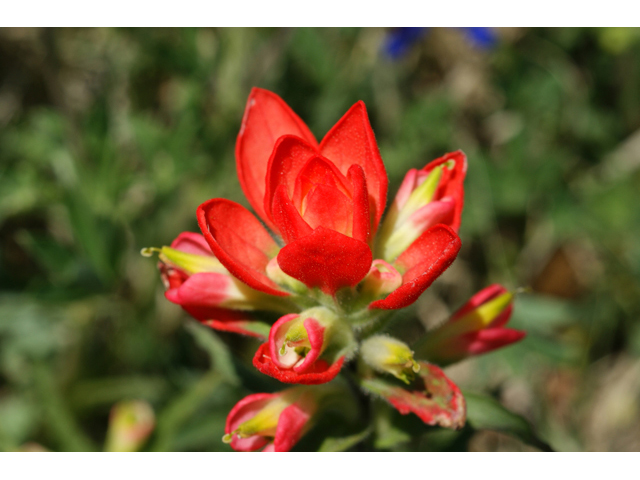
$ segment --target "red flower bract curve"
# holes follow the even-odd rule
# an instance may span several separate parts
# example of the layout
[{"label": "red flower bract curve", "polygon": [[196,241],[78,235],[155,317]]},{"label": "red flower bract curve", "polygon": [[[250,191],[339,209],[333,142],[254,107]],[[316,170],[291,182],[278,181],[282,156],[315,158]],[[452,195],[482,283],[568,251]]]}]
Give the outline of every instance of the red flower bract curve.
[{"label": "red flower bract curve", "polygon": [[[264,337],[264,332],[252,318],[250,312],[244,311],[252,303],[261,301],[257,296],[251,296],[251,290],[229,274],[216,259],[202,235],[190,232],[183,232],[172,242],[170,247],[163,247],[160,257],[159,268],[166,287],[165,297],[171,302],[179,305],[194,318],[215,329],[260,337]],[[238,285],[245,291],[239,290]]]},{"label": "red flower bract curve", "polygon": [[[283,238],[287,245],[279,254],[277,247],[253,215],[241,206],[227,200],[213,199],[198,208],[199,224],[212,250],[230,272],[253,288],[274,295],[287,295],[265,275],[266,264],[277,254],[281,270],[312,288],[317,287],[332,295],[341,287],[357,285],[370,269],[372,258],[369,244],[377,228],[386,202],[388,179],[363,102],[356,103],[328,133],[319,145],[306,126],[276,94],[260,89],[253,89],[248,101],[236,148],[236,159],[241,186],[251,205],[264,222]],[[351,260],[341,268],[340,258]],[[299,267],[313,265],[313,269]]]}]

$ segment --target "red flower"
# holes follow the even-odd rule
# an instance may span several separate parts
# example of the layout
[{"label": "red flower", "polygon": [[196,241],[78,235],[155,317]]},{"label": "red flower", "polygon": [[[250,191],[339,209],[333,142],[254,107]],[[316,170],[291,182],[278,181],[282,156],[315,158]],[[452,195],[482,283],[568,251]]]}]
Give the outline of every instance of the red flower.
[{"label": "red flower", "polygon": [[500,285],[494,284],[477,293],[462,307],[452,315],[448,322],[428,334],[420,344],[415,346],[416,352],[432,361],[442,364],[449,364],[469,356],[482,354],[505,346],[520,340],[525,336],[525,332],[503,327],[509,321],[513,308],[513,294]]},{"label": "red flower", "polygon": [[237,451],[254,451],[264,447],[263,451],[270,451],[283,452],[291,450],[310,426],[309,422],[316,410],[316,403],[310,392],[296,388],[273,394],[262,393],[250,395],[239,401],[228,414],[223,440],[228,443]]},{"label": "red flower", "polygon": [[170,301],[179,305],[192,316],[215,329],[234,332],[262,338],[266,333],[259,323],[254,321],[248,311],[261,307],[278,309],[283,307],[273,304],[274,300],[260,292],[255,291],[233,277],[215,257],[202,235],[184,231],[172,242],[171,246],[160,249],[160,259],[159,268],[166,287],[165,297]]},{"label": "red flower", "polygon": [[381,230],[377,244],[377,256],[386,260],[392,262],[427,229],[437,224],[449,225],[455,232],[459,229],[464,199],[463,182],[466,174],[467,164],[466,156],[460,151],[446,155],[431,162],[421,170],[411,169],[406,175],[388,212]]},{"label": "red flower", "polygon": [[339,319],[334,313],[323,307],[316,307],[299,314],[291,314],[283,316],[271,327],[268,342],[262,345],[255,354],[253,363],[260,371],[285,383],[314,384],[326,383],[334,378],[339,372],[347,354],[355,350],[355,342],[350,326]]},{"label": "red flower", "polygon": [[[224,199],[212,199],[198,208],[199,225],[214,254],[232,274],[253,288],[272,295],[286,296],[290,293],[268,275],[267,266],[276,258],[281,271],[311,288],[318,288],[331,296],[343,287],[356,287],[371,269],[373,257],[371,247],[385,206],[388,181],[364,104],[358,101],[318,143],[304,123],[279,96],[265,90],[253,89],[249,98],[236,147],[236,161],[241,186],[251,205],[263,221],[275,232],[280,234],[286,245],[281,249],[255,217],[242,206]],[[393,258],[394,266],[402,276],[403,283],[385,299],[374,302],[370,308],[393,309],[409,305],[451,264],[458,252],[460,243],[454,231],[444,226],[437,226],[417,234],[405,253]],[[446,214],[432,216],[423,226],[432,226],[435,221],[444,221],[457,228],[462,207],[462,182],[465,164],[461,153],[453,153],[429,165],[414,175],[415,187],[435,169],[440,180],[432,203],[446,206]]]}]

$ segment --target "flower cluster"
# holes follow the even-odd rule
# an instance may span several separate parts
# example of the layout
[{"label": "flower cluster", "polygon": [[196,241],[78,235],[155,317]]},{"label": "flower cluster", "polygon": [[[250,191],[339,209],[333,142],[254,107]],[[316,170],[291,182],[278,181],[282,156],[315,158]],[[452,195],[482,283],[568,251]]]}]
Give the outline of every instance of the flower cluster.
[{"label": "flower cluster", "polygon": [[[463,183],[467,168],[466,156],[459,150],[408,172],[384,219],[388,180],[363,102],[356,103],[318,143],[304,122],[275,93],[255,88],[249,97],[236,146],[237,169],[241,187],[258,218],[240,204],[219,197],[201,204],[196,213],[202,234],[184,232],[168,247],[157,248],[161,274],[167,289],[165,297],[211,328],[254,336],[263,340],[252,361],[258,371],[294,386],[275,394],[253,394],[240,401],[228,415],[225,439],[236,450],[288,451],[309,428],[331,395],[324,384],[334,379],[347,364],[363,391],[384,398],[404,414],[413,412],[427,424],[458,428],[465,423],[465,402],[459,390],[433,362],[443,365],[518,341],[524,333],[504,328],[512,311],[512,294],[496,284],[478,293],[444,324],[410,346],[381,332],[394,311],[411,305],[455,260],[461,245],[458,235],[464,196]],[[272,326],[260,320],[264,311],[276,312],[280,317]]]}]

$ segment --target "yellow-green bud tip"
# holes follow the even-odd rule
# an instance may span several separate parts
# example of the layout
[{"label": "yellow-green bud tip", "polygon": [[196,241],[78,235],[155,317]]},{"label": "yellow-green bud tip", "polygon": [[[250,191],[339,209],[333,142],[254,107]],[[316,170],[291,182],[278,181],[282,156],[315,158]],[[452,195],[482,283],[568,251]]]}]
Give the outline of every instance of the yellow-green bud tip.
[{"label": "yellow-green bud tip", "polygon": [[225,434],[222,438],[223,443],[227,444],[231,443],[231,442],[233,438],[233,433],[228,433],[230,434]]},{"label": "yellow-green bud tip", "polygon": [[162,250],[156,247],[146,247],[141,249],[140,254],[145,257],[152,257],[155,251],[156,252],[160,253]]},{"label": "yellow-green bud tip", "polygon": [[420,370],[420,366],[415,360],[411,361],[413,362],[412,369],[414,373],[418,373]]}]

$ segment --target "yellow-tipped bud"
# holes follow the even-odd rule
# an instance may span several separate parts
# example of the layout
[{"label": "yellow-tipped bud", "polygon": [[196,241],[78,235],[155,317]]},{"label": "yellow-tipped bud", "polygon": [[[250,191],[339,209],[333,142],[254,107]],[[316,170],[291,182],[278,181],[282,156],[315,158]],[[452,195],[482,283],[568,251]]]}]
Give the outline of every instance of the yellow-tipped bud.
[{"label": "yellow-tipped bud", "polygon": [[418,372],[420,368],[418,363],[414,360],[412,351],[405,343],[390,337],[380,335],[371,337],[364,341],[361,347],[360,354],[365,363],[377,371],[389,373],[408,384],[413,380],[414,374]]},{"label": "yellow-tipped bud", "polygon": [[458,336],[467,333],[481,330],[487,327],[504,311],[511,305],[514,297],[512,292],[507,291],[503,293],[461,316],[452,321],[448,322],[436,331],[440,338]]},{"label": "yellow-tipped bud", "polygon": [[402,275],[392,266],[388,263],[379,259],[373,261],[369,272],[362,282],[360,294],[367,302],[383,297],[400,287],[402,283]]},{"label": "yellow-tipped bud", "polygon": [[436,196],[445,170],[452,170],[455,166],[455,162],[450,160],[426,172],[413,169],[408,172],[388,213],[382,225],[377,246],[377,257],[382,258],[388,262],[392,262],[403,252],[425,231],[430,227],[438,223],[446,223],[451,220],[455,207],[455,200],[451,198],[441,198]]},{"label": "yellow-tipped bud", "polygon": [[163,263],[168,264],[183,271],[188,274],[192,275],[197,273],[208,272],[227,274],[227,270],[215,256],[206,256],[189,253],[164,246],[160,249],[159,258]]},{"label": "yellow-tipped bud", "polygon": [[105,446],[105,451],[114,452],[132,452],[139,451],[144,444],[155,427],[155,416],[152,408],[147,402],[137,400],[133,401],[127,401],[118,403],[112,408],[109,420],[109,424]]}]

